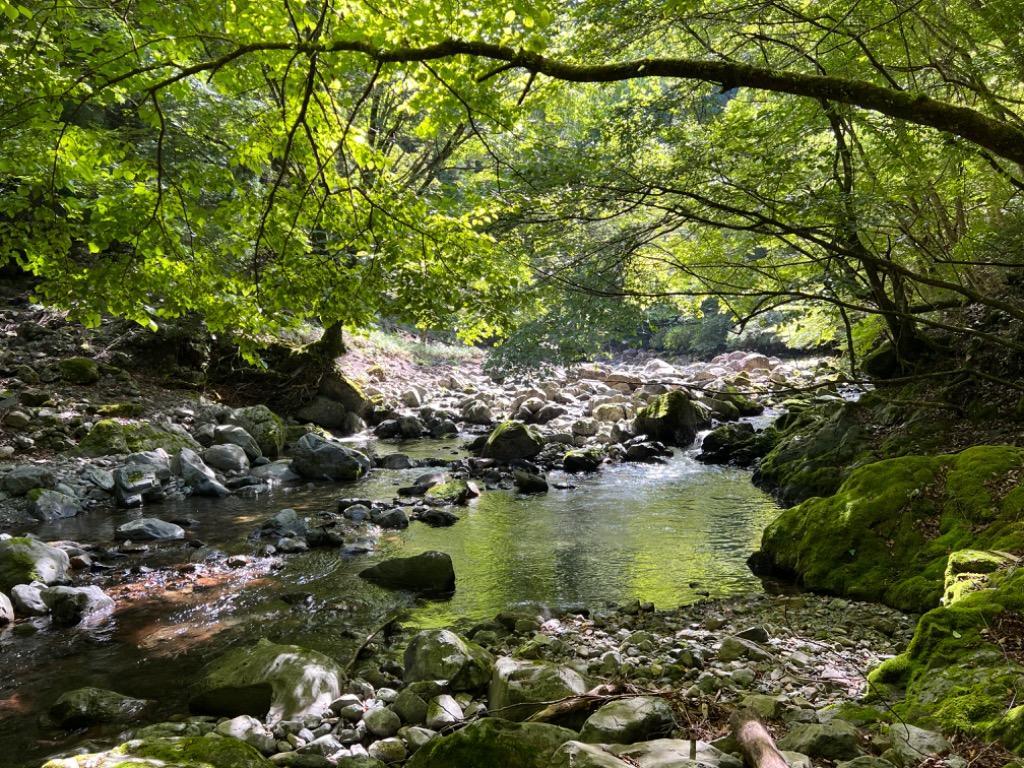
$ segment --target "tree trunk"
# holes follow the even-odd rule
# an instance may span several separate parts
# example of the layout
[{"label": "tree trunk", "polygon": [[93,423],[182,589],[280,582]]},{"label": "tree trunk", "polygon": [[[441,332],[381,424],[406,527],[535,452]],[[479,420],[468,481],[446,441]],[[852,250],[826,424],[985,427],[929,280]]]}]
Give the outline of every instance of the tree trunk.
[{"label": "tree trunk", "polygon": [[771,735],[752,711],[740,709],[734,712],[730,719],[730,724],[733,731],[733,737],[737,743],[748,768],[788,768],[788,764],[778,749]]}]

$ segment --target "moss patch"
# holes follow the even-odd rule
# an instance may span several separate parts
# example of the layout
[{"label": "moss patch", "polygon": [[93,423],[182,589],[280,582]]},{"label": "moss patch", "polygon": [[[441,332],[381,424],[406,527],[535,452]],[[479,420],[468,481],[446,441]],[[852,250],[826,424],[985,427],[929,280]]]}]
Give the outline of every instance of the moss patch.
[{"label": "moss patch", "polygon": [[776,569],[796,575],[807,588],[867,600],[878,600],[902,610],[923,611],[938,605],[943,592],[948,553],[965,548],[1024,552],[1024,489],[1012,482],[1024,463],[1024,449],[1008,446],[977,446],[952,456],[908,456],[873,463],[855,470],[832,497],[811,499],[783,513],[764,533],[761,552]]},{"label": "moss patch", "polygon": [[149,423],[104,419],[97,422],[79,444],[79,451],[82,455],[92,457],[152,450],[162,448],[170,454],[174,454],[182,448],[201,450],[201,446],[183,429],[176,430]]},{"label": "moss patch", "polygon": [[482,450],[481,455],[486,458],[491,458],[501,461],[509,461],[517,459],[526,459],[534,457],[542,450],[544,443],[543,439],[535,429],[521,422],[515,421],[507,421],[498,425],[490,434],[487,441]]},{"label": "moss patch", "polygon": [[82,357],[72,357],[61,360],[58,365],[61,376],[64,380],[72,384],[87,385],[98,382],[100,378],[100,372],[98,364],[93,359]]},{"label": "moss patch", "polygon": [[988,575],[982,588],[964,594],[924,615],[906,652],[883,663],[869,675],[874,698],[891,700],[896,713],[905,719],[947,732],[960,732],[979,739],[997,740],[1017,754],[1024,754],[1024,708],[1017,703],[1024,700],[1024,655],[1021,651],[1021,629],[1024,625],[1024,570],[1009,568]]},{"label": "moss patch", "polygon": [[657,396],[638,412],[635,422],[637,432],[647,434],[650,438],[670,444],[686,447],[693,443],[698,431],[711,427],[710,412],[707,406],[695,402],[684,392],[680,390],[673,391]]},{"label": "moss patch", "polygon": [[121,768],[273,768],[274,764],[265,758],[253,747],[237,739],[213,735],[200,737],[158,738],[129,741],[107,752],[49,761],[43,768]]}]

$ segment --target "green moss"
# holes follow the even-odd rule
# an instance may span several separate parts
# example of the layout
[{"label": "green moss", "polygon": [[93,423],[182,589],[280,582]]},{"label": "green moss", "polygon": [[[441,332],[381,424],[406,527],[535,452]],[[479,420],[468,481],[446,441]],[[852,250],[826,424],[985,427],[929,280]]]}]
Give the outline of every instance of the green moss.
[{"label": "green moss", "polygon": [[284,450],[287,432],[283,420],[266,406],[261,404],[237,409],[230,415],[229,422],[243,428],[251,435],[258,445],[262,453],[269,458],[277,458]]},{"label": "green moss", "polygon": [[462,480],[451,480],[431,487],[425,494],[426,497],[451,504],[464,504],[474,495],[466,481]]},{"label": "green moss", "polygon": [[[912,722],[947,732],[959,732],[984,740],[998,739],[1009,749],[1024,754],[1024,709],[1015,703],[1024,700],[1024,668],[997,643],[1004,637],[1015,635],[1024,609],[1024,570],[1005,568],[989,574],[985,589],[967,593],[924,615],[906,652],[885,662],[869,674],[873,697],[892,699],[895,714]],[[955,555],[951,558],[959,563],[972,562],[973,555]],[[1014,620],[1002,629],[1001,622],[1007,616]]]},{"label": "green moss", "polygon": [[481,452],[482,457],[505,461],[533,458],[542,450],[544,443],[543,439],[535,429],[519,421],[505,421],[493,429]]},{"label": "green moss", "polygon": [[100,415],[108,418],[113,417],[129,418],[141,416],[144,411],[144,407],[139,403],[124,402],[122,403],[114,403],[104,404],[98,407],[97,412]]},{"label": "green moss", "polygon": [[948,553],[962,548],[1024,551],[1024,518],[1020,490],[1002,491],[1010,474],[1024,466],[1024,450],[1010,446],[977,446],[952,456],[908,456],[873,463],[856,469],[832,497],[813,498],[783,513],[764,533],[761,549],[775,568],[796,575],[807,588],[866,600],[879,600],[900,609],[921,612],[937,605],[944,592]]},{"label": "green moss", "polygon": [[433,740],[417,751],[407,765],[411,768],[477,768],[506,766],[518,768],[547,768],[552,755],[561,744],[578,736],[574,731],[552,725],[537,723],[517,723],[495,718],[484,718],[455,733]]},{"label": "green moss", "polygon": [[99,366],[94,360],[83,357],[73,357],[61,360],[58,365],[61,376],[64,380],[74,384],[85,385],[96,383],[100,378]]},{"label": "green moss", "polygon": [[679,390],[673,391],[657,396],[638,412],[635,422],[637,432],[646,434],[652,439],[675,445],[687,447],[693,442],[698,431],[711,426],[708,408],[690,399],[686,392]]},{"label": "green moss", "polygon": [[50,760],[42,768],[139,768],[273,768],[274,764],[265,758],[253,747],[237,739],[213,735],[199,737],[138,739],[124,743],[108,752],[93,754],[77,755],[71,758]]},{"label": "green moss", "polygon": [[184,430],[176,431],[150,423],[123,421],[105,419],[97,422],[79,444],[79,452],[85,456],[102,456],[150,450],[161,448],[172,454],[186,447],[197,451],[201,447]]}]

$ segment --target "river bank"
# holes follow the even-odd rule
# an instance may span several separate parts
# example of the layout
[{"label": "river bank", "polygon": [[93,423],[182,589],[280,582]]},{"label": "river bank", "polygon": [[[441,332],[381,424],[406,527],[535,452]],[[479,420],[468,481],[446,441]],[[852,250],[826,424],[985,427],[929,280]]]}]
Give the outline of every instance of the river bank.
[{"label": "river bank", "polygon": [[[549,703],[612,685],[564,722],[577,730],[541,732],[538,765],[673,765],[691,758],[686,738],[718,739],[728,732],[728,712],[753,706],[793,750],[793,765],[885,756],[896,765],[917,764],[888,726],[898,721],[884,703],[863,707],[867,671],[907,650],[915,618],[871,604],[809,595],[769,597],[744,564],[778,510],[741,469],[713,467],[698,460],[748,465],[778,446],[806,408],[845,408],[838,375],[817,361],[792,363],[744,352],[697,364],[640,358],[574,368],[531,380],[492,381],[471,359],[380,373],[371,353],[358,364],[362,382],[335,375],[288,419],[259,404],[224,404],[208,393],[176,389],[136,368],[114,366],[97,339],[33,308],[8,311],[4,412],[3,571],[14,620],[0,637],[10,665],[4,679],[7,738],[22,752],[10,765],[37,765],[47,753],[102,751],[131,736],[151,740],[121,751],[183,765],[261,765],[259,752],[281,765],[376,765],[373,760],[421,765],[475,765],[473,728],[487,741],[509,745],[488,764],[510,764],[534,735],[490,733],[503,706],[502,676],[530,681],[524,702]],[[427,684],[458,669],[414,679],[406,649],[423,627],[454,629],[488,654],[468,688]],[[656,735],[682,739],[627,755],[573,745],[587,715],[605,704],[654,725],[615,738],[649,745]],[[258,658],[245,675],[247,696],[197,719],[196,689],[234,654]],[[313,669],[319,687],[293,699],[288,713],[262,698],[282,683],[263,678],[282,656],[299,656],[300,678]],[[230,740],[203,735],[241,736],[257,749],[206,760],[194,749],[235,750]],[[723,752],[700,746],[701,762],[728,766],[736,746],[722,741]],[[938,756],[955,750],[945,739],[906,731]],[[53,682],[44,662],[55,656],[80,670]],[[408,557],[439,551],[440,569],[409,566]],[[54,765],[108,765],[121,758],[108,754]],[[396,700],[410,689],[423,703],[403,713]],[[130,693],[129,703],[83,686]],[[374,566],[390,568],[388,578],[360,573]],[[778,409],[787,422],[767,430]]]}]

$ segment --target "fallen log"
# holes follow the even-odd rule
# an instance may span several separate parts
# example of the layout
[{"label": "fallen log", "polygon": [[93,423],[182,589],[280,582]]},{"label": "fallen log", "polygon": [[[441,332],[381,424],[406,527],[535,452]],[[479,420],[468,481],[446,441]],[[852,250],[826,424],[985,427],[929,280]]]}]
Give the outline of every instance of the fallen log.
[{"label": "fallen log", "polygon": [[749,768],[788,768],[788,764],[777,747],[771,735],[755,713],[746,709],[735,710],[730,719],[733,736]]},{"label": "fallen log", "polygon": [[602,684],[580,695],[566,698],[552,703],[530,716],[526,721],[548,723],[579,712],[597,708],[597,706],[617,698],[621,698],[622,686],[615,684]]}]

